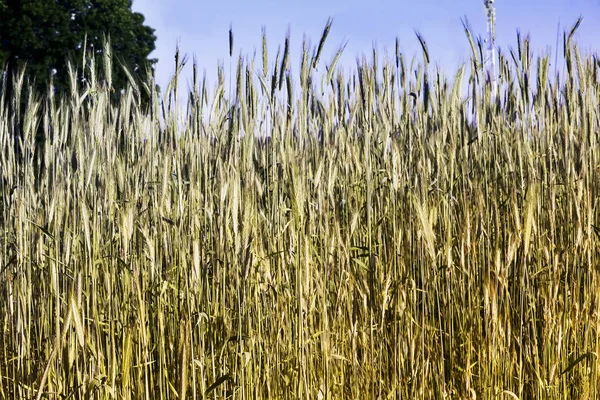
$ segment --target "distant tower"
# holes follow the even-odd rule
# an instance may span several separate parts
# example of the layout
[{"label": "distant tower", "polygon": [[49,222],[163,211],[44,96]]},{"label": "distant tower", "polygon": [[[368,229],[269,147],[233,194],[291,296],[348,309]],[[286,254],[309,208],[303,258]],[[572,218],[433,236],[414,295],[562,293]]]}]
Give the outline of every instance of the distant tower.
[{"label": "distant tower", "polygon": [[487,39],[488,44],[486,54],[486,60],[485,64],[487,77],[491,82],[492,88],[492,98],[496,97],[497,83],[495,55],[495,11],[494,0],[483,0],[487,14],[487,32],[488,36]]}]

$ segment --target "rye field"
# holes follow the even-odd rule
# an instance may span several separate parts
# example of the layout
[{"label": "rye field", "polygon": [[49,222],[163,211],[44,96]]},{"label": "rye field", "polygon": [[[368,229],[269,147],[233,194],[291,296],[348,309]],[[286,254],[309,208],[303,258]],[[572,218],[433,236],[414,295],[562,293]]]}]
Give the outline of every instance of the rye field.
[{"label": "rye field", "polygon": [[[582,53],[573,39],[574,30],[565,32],[560,66],[551,66],[550,54],[534,55],[528,37],[518,36],[514,48],[498,54],[497,90],[485,72],[483,44],[465,30],[472,50],[469,61],[451,76],[444,76],[431,60],[425,40],[419,36],[423,53],[410,61],[399,51],[359,58],[351,74],[337,65],[343,47],[324,57],[329,22],[318,42],[302,44],[300,65],[291,65],[288,37],[276,54],[268,54],[266,33],[255,57],[233,57],[230,76],[220,67],[217,82],[208,82],[195,70],[187,104],[176,102],[182,90],[178,68],[171,85],[160,94],[152,82],[133,82],[116,103],[112,100],[110,51],[84,71],[72,71],[73,88],[67,97],[32,92],[24,74],[16,75],[14,96],[0,96],[0,399],[594,399],[600,391],[600,235],[599,58]],[[185,64],[177,52],[176,66]]]}]

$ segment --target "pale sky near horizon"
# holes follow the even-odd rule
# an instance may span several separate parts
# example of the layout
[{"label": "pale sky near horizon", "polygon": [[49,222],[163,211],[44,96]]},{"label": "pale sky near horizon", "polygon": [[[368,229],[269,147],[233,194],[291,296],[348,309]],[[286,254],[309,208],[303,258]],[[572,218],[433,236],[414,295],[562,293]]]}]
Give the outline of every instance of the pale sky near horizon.
[{"label": "pale sky near horizon", "polygon": [[[460,63],[469,60],[470,49],[460,18],[466,18],[475,36],[486,36],[486,17],[483,0],[422,0],[411,2],[404,0],[374,0],[370,1],[342,0],[306,0],[302,1],[264,0],[195,1],[191,0],[133,0],[133,10],[145,14],[146,24],[156,29],[157,49],[150,55],[159,59],[156,70],[157,83],[164,89],[174,71],[174,54],[178,41],[182,54],[187,54],[189,61],[184,70],[180,88],[185,91],[191,83],[192,57],[197,56],[200,74],[205,69],[211,90],[215,85],[218,61],[224,62],[225,73],[229,75],[229,52],[228,33],[231,24],[234,34],[233,75],[239,54],[251,56],[256,50],[256,69],[261,67],[261,27],[266,27],[268,42],[270,64],[274,63],[277,46],[283,44],[288,26],[291,33],[291,65],[295,79],[298,73],[303,35],[317,45],[328,17],[333,17],[333,25],[321,59],[329,64],[340,45],[348,40],[342,63],[343,68],[354,68],[357,55],[365,54],[370,59],[374,43],[382,55],[386,49],[392,60],[395,52],[395,38],[399,37],[402,52],[409,60],[415,55],[420,56],[420,45],[413,31],[418,30],[427,42],[431,58],[450,76],[455,73]],[[532,47],[536,55],[550,50],[553,58],[558,33],[570,29],[580,15],[585,18],[575,37],[582,50],[594,52],[599,49],[600,33],[600,0],[496,0],[496,17],[497,45],[507,51],[509,46],[516,47],[516,31],[531,35]]]}]

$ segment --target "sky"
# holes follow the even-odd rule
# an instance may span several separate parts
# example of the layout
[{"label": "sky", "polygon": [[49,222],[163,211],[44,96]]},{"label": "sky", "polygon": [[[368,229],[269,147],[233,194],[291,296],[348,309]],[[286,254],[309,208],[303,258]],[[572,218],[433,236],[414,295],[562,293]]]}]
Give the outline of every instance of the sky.
[{"label": "sky", "polygon": [[[461,21],[466,19],[474,35],[485,37],[487,20],[483,0],[374,0],[368,1],[346,0],[305,0],[301,1],[271,0],[225,0],[208,1],[186,0],[133,0],[133,10],[146,16],[145,24],[156,30],[156,49],[150,56],[159,59],[156,69],[156,81],[164,89],[175,71],[174,56],[178,42],[182,54],[189,58],[179,87],[184,90],[191,86],[192,60],[196,57],[200,73],[205,71],[211,89],[216,83],[218,62],[223,63],[227,78],[231,62],[233,75],[239,54],[251,57],[256,51],[256,69],[261,67],[262,28],[266,28],[270,66],[274,63],[277,46],[283,46],[286,30],[290,29],[291,59],[292,74],[298,75],[303,35],[316,47],[329,16],[333,18],[333,23],[322,57],[322,63],[330,63],[341,44],[347,43],[340,65],[349,71],[356,65],[356,57],[365,54],[370,60],[374,45],[380,54],[389,54],[389,59],[394,60],[396,36],[399,38],[401,51],[408,60],[415,56],[421,57],[420,45],[414,30],[419,32],[427,42],[431,60],[452,77],[462,62],[469,61],[470,49]],[[549,52],[553,61],[558,34],[569,30],[581,15],[584,19],[575,36],[576,42],[585,53],[600,50],[600,0],[495,0],[497,44],[503,51],[516,47],[516,33],[519,29],[523,35],[530,33],[534,56]],[[234,36],[233,61],[229,56],[229,31],[231,25]]]}]

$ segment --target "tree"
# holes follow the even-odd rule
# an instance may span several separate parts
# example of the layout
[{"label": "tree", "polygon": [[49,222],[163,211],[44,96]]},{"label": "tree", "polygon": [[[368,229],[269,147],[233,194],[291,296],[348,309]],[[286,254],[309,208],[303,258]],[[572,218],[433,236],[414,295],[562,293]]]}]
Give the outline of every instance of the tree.
[{"label": "tree", "polygon": [[[145,80],[147,71],[156,63],[156,59],[148,59],[149,55],[155,48],[155,40],[154,29],[144,25],[144,15],[132,11],[132,0],[0,0],[0,69],[5,66],[8,86],[8,95],[11,95],[11,76],[27,63],[26,75],[35,80],[36,87],[43,93],[47,92],[50,76],[58,94],[70,88],[67,62],[71,60],[81,78],[84,67],[82,64],[84,48],[98,56],[102,55],[105,38],[109,37],[112,50],[112,86],[117,94],[127,85],[128,79],[120,64],[126,66],[135,78]],[[97,66],[102,69],[103,63],[97,61]]]}]

